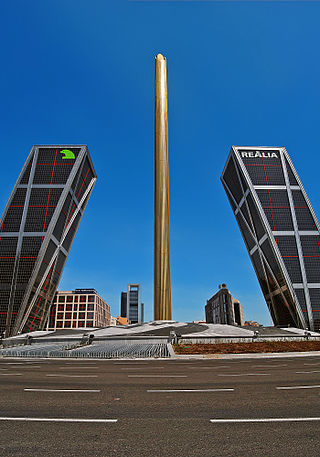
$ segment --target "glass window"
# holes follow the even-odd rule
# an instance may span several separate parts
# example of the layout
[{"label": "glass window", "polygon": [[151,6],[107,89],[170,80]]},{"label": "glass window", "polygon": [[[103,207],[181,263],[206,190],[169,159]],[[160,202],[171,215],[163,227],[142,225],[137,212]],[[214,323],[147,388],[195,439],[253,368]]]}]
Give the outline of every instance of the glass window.
[{"label": "glass window", "polygon": [[58,321],[56,324],[57,329],[58,328],[62,328],[62,321]]},{"label": "glass window", "polygon": [[91,312],[88,312],[87,315],[87,319],[93,319],[93,314],[95,313]]},{"label": "glass window", "polygon": [[85,321],[79,321],[78,323],[78,327],[84,327],[85,325]]},{"label": "glass window", "polygon": [[66,328],[70,328],[71,326],[71,321],[65,321],[64,327]]},{"label": "glass window", "polygon": [[88,298],[88,302],[93,303],[94,301],[94,296],[93,295],[89,295]]},{"label": "glass window", "polygon": [[65,301],[65,296],[59,296],[59,303],[64,303]]},{"label": "glass window", "polygon": [[74,302],[78,302],[78,295],[75,295],[74,298]]},{"label": "glass window", "polygon": [[68,295],[67,298],[67,302],[69,303],[73,301],[73,296],[72,295]]},{"label": "glass window", "polygon": [[65,313],[65,319],[71,319],[72,313]]},{"label": "glass window", "polygon": [[84,311],[86,310],[86,304],[80,304],[79,306],[79,310]]},{"label": "glass window", "polygon": [[87,322],[86,326],[89,327],[93,327],[93,322],[91,321],[87,321]]},{"label": "glass window", "polygon": [[73,314],[73,319],[76,320],[77,318],[77,314],[75,311]]},{"label": "glass window", "polygon": [[80,298],[80,302],[83,302],[81,303],[86,302],[86,295],[81,295]]},{"label": "glass window", "polygon": [[84,312],[80,312],[79,315],[79,319],[85,319],[85,313]]},{"label": "glass window", "polygon": [[66,311],[72,311],[72,304],[68,303],[67,305],[66,303]]},{"label": "glass window", "polygon": [[74,303],[74,310],[75,312],[78,308],[78,304]]},{"label": "glass window", "polygon": [[72,326],[74,328],[78,327],[77,326],[77,325],[76,321],[73,321]]},{"label": "glass window", "polygon": [[92,304],[88,304],[87,309],[89,311],[94,311],[94,303],[90,303]]},{"label": "glass window", "polygon": [[63,313],[57,313],[57,319],[63,319]]}]

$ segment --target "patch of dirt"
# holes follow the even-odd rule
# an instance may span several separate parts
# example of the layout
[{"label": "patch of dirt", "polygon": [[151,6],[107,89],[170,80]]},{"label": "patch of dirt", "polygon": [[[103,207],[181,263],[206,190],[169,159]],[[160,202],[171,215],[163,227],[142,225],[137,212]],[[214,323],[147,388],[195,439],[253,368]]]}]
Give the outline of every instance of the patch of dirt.
[{"label": "patch of dirt", "polygon": [[172,345],[176,354],[232,354],[255,353],[289,352],[297,352],[320,351],[320,341],[272,341],[268,342],[237,343],[206,344],[186,344]]}]

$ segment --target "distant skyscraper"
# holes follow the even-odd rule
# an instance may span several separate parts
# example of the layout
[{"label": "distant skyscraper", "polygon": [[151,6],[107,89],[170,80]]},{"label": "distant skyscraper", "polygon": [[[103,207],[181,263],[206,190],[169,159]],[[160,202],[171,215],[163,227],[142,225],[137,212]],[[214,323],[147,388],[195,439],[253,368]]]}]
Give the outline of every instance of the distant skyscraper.
[{"label": "distant skyscraper", "polygon": [[127,292],[121,292],[121,317],[126,317],[131,324],[139,323],[139,324],[143,323],[144,315],[143,304],[141,304],[140,299],[140,284],[128,284]]},{"label": "distant skyscraper", "polygon": [[0,331],[5,332],[6,336],[42,329],[45,324],[50,306],[58,284],[77,229],[96,180],[96,174],[88,150],[86,146],[34,146],[29,155],[11,194],[0,221]]},{"label": "distant skyscraper", "polygon": [[124,318],[128,317],[127,316],[127,292],[121,292],[121,293],[120,316]]},{"label": "distant skyscraper", "polygon": [[231,150],[221,178],[243,237],[274,323],[278,325],[287,325],[320,330],[320,226],[297,173],[285,148],[243,147],[234,146]]}]

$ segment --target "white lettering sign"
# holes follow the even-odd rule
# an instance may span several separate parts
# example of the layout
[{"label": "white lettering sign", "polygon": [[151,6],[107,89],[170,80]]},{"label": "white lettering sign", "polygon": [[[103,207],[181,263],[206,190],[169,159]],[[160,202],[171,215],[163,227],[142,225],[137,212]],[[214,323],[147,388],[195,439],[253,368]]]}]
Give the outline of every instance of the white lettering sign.
[{"label": "white lettering sign", "polygon": [[241,154],[242,158],[258,158],[256,157],[263,158],[278,158],[278,156],[275,152],[259,151],[242,151]]}]

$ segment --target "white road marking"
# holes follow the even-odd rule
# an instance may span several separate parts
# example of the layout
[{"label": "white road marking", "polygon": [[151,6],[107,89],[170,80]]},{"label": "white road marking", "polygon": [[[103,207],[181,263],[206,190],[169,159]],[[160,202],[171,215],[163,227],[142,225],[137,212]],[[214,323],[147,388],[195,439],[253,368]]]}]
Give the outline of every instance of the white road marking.
[{"label": "white road marking", "polygon": [[276,387],[276,389],[281,390],[286,390],[303,389],[307,389],[320,388],[320,385],[315,385],[313,386],[297,386],[281,387]]},{"label": "white road marking", "polygon": [[155,374],[153,375],[128,375],[128,377],[133,378],[155,378],[153,377],[160,378],[185,378],[188,376],[186,375],[161,375]]},{"label": "white road marking", "polygon": [[29,364],[41,364],[45,363],[45,364],[49,362],[40,361],[36,361],[32,360],[34,361],[27,361],[24,363]]},{"label": "white road marking", "polygon": [[269,373],[245,373],[243,374],[219,374],[216,376],[227,377],[235,377],[252,376],[271,376],[271,374]]},{"label": "white road marking", "polygon": [[286,367],[287,365],[288,364],[270,365],[265,364],[267,365],[252,365],[252,367],[259,368],[271,368],[282,367]]},{"label": "white road marking", "polygon": [[316,370],[312,371],[298,371],[295,373],[299,374],[303,374],[316,373],[320,373],[320,370]]},{"label": "white road marking", "polygon": [[147,390],[147,392],[152,393],[157,393],[161,392],[162,393],[181,392],[221,392],[234,391],[234,389],[228,388],[223,388],[221,389],[173,389],[161,390],[157,390],[151,389],[153,390]]},{"label": "white road marking", "polygon": [[114,423],[118,421],[117,419],[97,419],[65,418],[39,418],[19,417],[0,417],[0,421],[27,421],[56,422],[76,422],[93,423],[91,422],[98,423]]},{"label": "white road marking", "polygon": [[304,363],[305,366],[315,366],[320,365],[320,363]]},{"label": "white road marking", "polygon": [[[131,367],[124,367],[120,369],[123,370],[139,370],[140,368],[138,367],[139,368]],[[164,367],[148,367],[151,369],[164,369]],[[143,370],[146,368],[141,368]]]},{"label": "white road marking", "polygon": [[148,365],[148,363],[144,362],[114,362],[113,365]]},{"label": "white road marking", "polygon": [[97,375],[76,375],[58,374],[48,374],[45,376],[50,377],[61,377],[78,378],[95,378],[99,376]]},{"label": "white road marking", "polygon": [[243,423],[262,422],[303,422],[320,421],[320,417],[307,417],[303,418],[299,417],[300,418],[270,418],[248,419],[210,419],[210,422],[215,423]]},{"label": "white road marking", "polygon": [[16,362],[12,363],[5,363],[5,365],[22,365],[25,363],[23,362]]},{"label": "white road marking", "polygon": [[[74,363],[83,363],[83,360],[75,359],[71,362],[66,362],[65,365],[74,365]],[[83,365],[86,367],[91,366],[89,367],[94,366],[98,366],[94,363],[91,364],[90,362],[90,365]],[[87,363],[91,361],[86,360],[85,362]],[[80,364],[79,366],[81,366]]]},{"label": "white road marking", "polygon": [[100,390],[79,389],[43,389],[29,388],[25,388],[24,391],[29,392],[81,392],[94,393],[102,391]]},{"label": "white road marking", "polygon": [[201,367],[203,366],[197,367],[196,367],[192,366],[194,367],[189,367],[189,369],[214,369],[227,368],[231,368],[228,366],[213,366],[211,367],[207,366]]},{"label": "white road marking", "polygon": [[72,365],[74,366],[68,366],[58,367],[61,369],[75,369],[82,368],[80,369],[84,368],[86,369],[91,368],[89,369],[95,368],[99,368],[96,366],[78,366]]},{"label": "white road marking", "polygon": [[23,374],[19,373],[0,373],[0,376],[20,376]]}]

